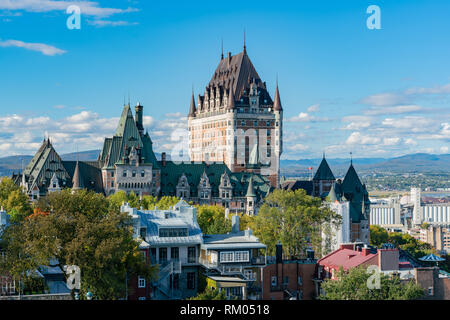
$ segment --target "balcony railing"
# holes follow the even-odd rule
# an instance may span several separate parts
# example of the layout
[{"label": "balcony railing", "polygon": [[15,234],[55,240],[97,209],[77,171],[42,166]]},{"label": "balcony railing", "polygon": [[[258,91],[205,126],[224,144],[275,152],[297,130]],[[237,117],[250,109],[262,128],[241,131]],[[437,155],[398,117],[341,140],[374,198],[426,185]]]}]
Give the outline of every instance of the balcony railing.
[{"label": "balcony railing", "polygon": [[[260,256],[258,257],[254,257],[248,262],[237,262],[234,264],[243,265],[253,265],[258,266],[267,264],[267,261],[265,256]],[[224,263],[222,264],[218,262],[211,262],[206,259],[199,258],[199,263],[203,265],[208,268],[221,268],[225,266],[233,265],[233,263]]]}]

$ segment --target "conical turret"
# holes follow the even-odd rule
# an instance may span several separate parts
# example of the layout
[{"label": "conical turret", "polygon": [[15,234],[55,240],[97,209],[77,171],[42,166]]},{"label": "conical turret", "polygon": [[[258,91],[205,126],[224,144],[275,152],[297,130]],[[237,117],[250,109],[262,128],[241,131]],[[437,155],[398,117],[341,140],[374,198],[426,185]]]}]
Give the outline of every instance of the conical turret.
[{"label": "conical turret", "polygon": [[275,93],[273,109],[276,111],[283,111],[281,103],[280,98],[279,92],[278,85],[277,85]]},{"label": "conical turret", "polygon": [[84,186],[81,177],[79,166],[79,161],[77,161],[74,173],[72,183],[73,181],[72,190],[79,190],[84,188]]},{"label": "conical turret", "polygon": [[192,96],[190,106],[190,110],[188,116],[190,117],[194,117],[196,112],[196,108],[195,104],[194,93],[192,93]]}]

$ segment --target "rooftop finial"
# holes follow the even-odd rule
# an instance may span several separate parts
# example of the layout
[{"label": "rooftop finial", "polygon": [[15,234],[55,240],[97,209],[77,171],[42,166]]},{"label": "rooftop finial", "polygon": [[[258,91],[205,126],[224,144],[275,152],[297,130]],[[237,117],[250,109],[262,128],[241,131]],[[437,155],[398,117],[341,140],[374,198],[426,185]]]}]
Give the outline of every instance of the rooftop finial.
[{"label": "rooftop finial", "polygon": [[244,30],[244,42],[243,51],[245,55],[246,53],[246,36],[245,27]]},{"label": "rooftop finial", "polygon": [[221,59],[225,58],[224,57],[223,50],[223,37],[221,40]]},{"label": "rooftop finial", "polygon": [[323,151],[323,159],[325,159],[325,151]]},{"label": "rooftop finial", "polygon": [[350,152],[351,162],[351,166],[352,164],[352,152]]}]

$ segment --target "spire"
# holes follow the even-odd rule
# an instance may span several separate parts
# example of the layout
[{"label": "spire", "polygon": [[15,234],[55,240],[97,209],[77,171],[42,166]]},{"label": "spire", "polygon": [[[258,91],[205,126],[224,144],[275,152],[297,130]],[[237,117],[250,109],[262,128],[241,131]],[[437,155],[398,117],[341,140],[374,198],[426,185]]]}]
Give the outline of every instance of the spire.
[{"label": "spire", "polygon": [[83,183],[81,179],[80,171],[79,166],[79,160],[78,162],[77,160],[72,182],[73,183],[72,188],[72,190],[79,190],[84,188]]},{"label": "spire", "polygon": [[190,106],[190,110],[188,116],[190,117],[194,117],[196,112],[195,101],[194,97],[194,93],[192,91],[192,96]]},{"label": "spire", "polygon": [[230,89],[227,103],[227,109],[229,110],[233,110],[235,108],[234,95],[233,88],[231,85]]},{"label": "spire", "polygon": [[244,41],[243,52],[245,56],[247,54],[246,49],[246,37],[245,28],[244,31]]},{"label": "spire", "polygon": [[247,191],[246,196],[247,197],[256,197],[256,194],[254,190],[253,181],[253,176],[251,176],[249,182]]},{"label": "spire", "polygon": [[279,91],[278,86],[278,80],[277,82],[276,91],[275,93],[273,109],[276,111],[283,111],[280,99]]},{"label": "spire", "polygon": [[223,50],[223,37],[221,40],[221,61],[224,57]]}]

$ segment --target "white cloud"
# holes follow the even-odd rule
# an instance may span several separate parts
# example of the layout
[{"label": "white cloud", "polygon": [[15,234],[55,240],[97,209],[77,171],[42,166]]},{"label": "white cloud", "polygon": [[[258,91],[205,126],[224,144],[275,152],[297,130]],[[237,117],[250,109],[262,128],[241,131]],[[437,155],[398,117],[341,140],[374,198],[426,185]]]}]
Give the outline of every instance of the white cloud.
[{"label": "white cloud", "polygon": [[404,131],[415,132],[431,132],[439,128],[435,120],[430,118],[415,116],[407,116],[402,118],[387,118],[382,121],[382,125]]},{"label": "white cloud", "polygon": [[66,53],[66,51],[46,44],[40,43],[27,43],[22,41],[16,40],[7,40],[5,41],[0,41],[0,47],[16,47],[23,48],[28,50],[41,52],[43,54],[49,56],[60,55]]},{"label": "white cloud", "polygon": [[340,129],[345,130],[359,130],[370,127],[371,123],[369,122],[351,122],[351,123]]},{"label": "white cloud", "polygon": [[350,145],[354,145],[358,144],[360,145],[373,144],[377,144],[381,141],[379,137],[373,137],[368,135],[364,135],[359,132],[354,132],[346,139],[346,144]]},{"label": "white cloud", "polygon": [[318,112],[319,110],[320,104],[316,104],[312,105],[309,107],[307,109],[308,112]]},{"label": "white cloud", "polygon": [[444,146],[440,148],[440,153],[443,154],[448,154],[449,152],[449,148],[448,146]]},{"label": "white cloud", "polygon": [[129,7],[125,9],[115,8],[100,7],[98,2],[90,1],[67,1],[45,0],[0,0],[0,10],[5,10],[12,11],[17,10],[21,11],[34,12],[65,11],[70,5],[76,5],[80,7],[82,15],[101,17],[106,17],[111,15],[138,11],[138,9]]},{"label": "white cloud", "polygon": [[407,145],[416,146],[418,144],[417,141],[411,138],[408,138],[404,140],[404,143]]},{"label": "white cloud", "polygon": [[390,138],[384,138],[383,140],[383,144],[387,146],[391,146],[398,145],[400,143],[401,139],[398,137],[394,137]]},{"label": "white cloud", "polygon": [[365,114],[370,115],[374,115],[393,114],[397,114],[410,113],[420,111],[424,109],[420,106],[416,105],[397,105],[399,106],[381,107],[373,107],[364,111]]},{"label": "white cloud", "polygon": [[406,101],[405,97],[403,95],[394,93],[383,93],[379,94],[376,94],[363,98],[360,102],[367,105],[380,106],[391,106],[405,103]]},{"label": "white cloud", "polygon": [[123,26],[138,25],[138,23],[137,22],[121,21],[102,20],[101,20],[95,20],[91,21],[88,21],[88,23],[97,27],[106,27],[110,26],[114,27],[119,26]]},{"label": "white cloud", "polygon": [[304,112],[300,112],[297,116],[292,117],[287,120],[289,122],[325,122],[330,120],[327,118],[319,118]]},{"label": "white cloud", "polygon": [[289,151],[296,152],[309,150],[310,148],[309,146],[301,144],[295,144],[293,145],[287,147],[287,148]]}]

